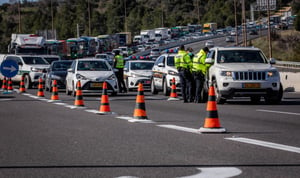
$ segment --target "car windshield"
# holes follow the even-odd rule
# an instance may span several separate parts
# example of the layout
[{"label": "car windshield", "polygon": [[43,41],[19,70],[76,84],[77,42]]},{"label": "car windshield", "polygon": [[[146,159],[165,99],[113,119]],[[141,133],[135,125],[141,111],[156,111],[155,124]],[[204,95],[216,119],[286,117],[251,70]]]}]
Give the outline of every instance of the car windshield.
[{"label": "car windshield", "polygon": [[38,65],[40,64],[45,65],[50,64],[42,58],[40,57],[23,57],[23,59],[26,65],[27,64],[31,64]]},{"label": "car windshield", "polygon": [[155,63],[147,62],[132,62],[130,66],[130,69],[133,70],[151,70],[154,64]]},{"label": "car windshield", "polygon": [[108,71],[110,70],[109,66],[104,62],[106,61],[79,61],[78,64],[77,70],[80,71]]},{"label": "car windshield", "polygon": [[54,62],[52,65],[52,71],[67,71],[67,69],[71,67],[72,61],[68,61],[64,62]]},{"label": "car windshield", "polygon": [[167,59],[167,65],[170,66],[175,66],[174,61],[174,56],[168,56]]},{"label": "car windshield", "polygon": [[108,57],[105,55],[97,55],[96,58],[102,59],[106,59]]},{"label": "car windshield", "polygon": [[218,53],[217,62],[220,63],[267,63],[264,56],[263,55],[260,51],[248,50],[228,50],[224,51],[219,51]]}]

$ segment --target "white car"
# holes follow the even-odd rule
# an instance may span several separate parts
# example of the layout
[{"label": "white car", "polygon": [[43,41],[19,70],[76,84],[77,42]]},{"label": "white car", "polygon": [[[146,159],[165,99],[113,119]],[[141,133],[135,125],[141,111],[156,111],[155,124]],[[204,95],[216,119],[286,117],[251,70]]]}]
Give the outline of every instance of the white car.
[{"label": "white car", "polygon": [[112,68],[105,59],[101,59],[89,58],[80,59],[74,60],[72,64],[70,69],[68,69],[68,73],[66,77],[66,94],[75,96],[77,83],[80,80],[81,83],[82,93],[102,93],[103,81],[107,82],[108,87],[107,92],[112,95],[116,95],[118,91],[117,79]]},{"label": "white car", "polygon": [[209,48],[213,48],[214,46],[214,42],[210,40],[209,40],[205,42],[205,46]]},{"label": "white car", "polygon": [[[9,54],[7,55],[0,55],[0,64],[5,60],[14,60],[19,66],[19,70],[16,76],[15,75],[12,79],[13,82],[20,82],[22,77],[24,77],[24,84],[26,89],[28,89],[38,85],[39,78],[43,76],[43,74],[50,66],[48,62],[43,58],[39,56],[33,55],[17,55]],[[3,79],[4,76],[0,73],[0,79]]]},{"label": "white car", "polygon": [[250,97],[252,103],[259,103],[262,96],[268,104],[277,104],[281,101],[283,92],[282,85],[281,86],[279,71],[271,65],[276,63],[274,59],[268,60],[260,49],[251,47],[217,47],[211,49],[205,62],[212,65],[209,69],[209,74],[207,80],[210,85],[214,85],[216,96],[216,102],[219,104],[223,104],[227,99],[231,99],[235,97]]},{"label": "white car", "polygon": [[112,67],[113,65],[113,57],[111,57],[111,55],[104,53],[99,53],[101,54],[97,54],[96,53],[95,58],[99,59],[103,59],[107,61]]},{"label": "white car", "polygon": [[136,60],[129,60],[131,61],[126,61],[126,63],[124,69],[124,73],[125,83],[128,90],[137,89],[139,83],[142,83],[145,89],[150,88],[152,72],[152,68],[154,64],[154,61]]},{"label": "white car", "polygon": [[180,81],[178,73],[178,71],[175,67],[175,63],[174,58],[177,54],[178,53],[164,53],[156,59],[155,63],[152,69],[153,75],[152,73],[151,84],[151,93],[156,95],[159,91],[163,91],[164,96],[169,96],[171,89],[172,83],[172,79],[175,78],[175,81],[176,89],[180,90]]}]

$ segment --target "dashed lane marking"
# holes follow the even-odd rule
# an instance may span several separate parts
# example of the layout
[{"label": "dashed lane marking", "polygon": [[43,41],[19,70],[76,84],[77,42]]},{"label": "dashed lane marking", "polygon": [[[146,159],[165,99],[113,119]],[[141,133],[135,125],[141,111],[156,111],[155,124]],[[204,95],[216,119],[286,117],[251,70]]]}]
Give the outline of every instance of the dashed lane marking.
[{"label": "dashed lane marking", "polygon": [[184,127],[173,125],[157,125],[157,126],[166,128],[178,130],[187,132],[201,134],[201,132],[200,132],[196,129]]},{"label": "dashed lane marking", "polygon": [[201,171],[200,173],[189,176],[181,177],[179,178],[225,178],[234,177],[239,175],[243,172],[239,169],[234,167],[217,167],[213,168],[196,168]]},{"label": "dashed lane marking", "polygon": [[300,153],[300,148],[286,145],[280,144],[269,142],[263,141],[252,139],[245,138],[239,137],[235,138],[226,138],[224,139],[235,141],[251,144],[257,145],[270,148],[281,150],[287,151],[291,152]]},{"label": "dashed lane marking", "polygon": [[265,112],[277,113],[282,114],[295,115],[300,115],[300,113],[286,112],[281,111],[267,110],[262,110],[261,111],[260,109],[256,111]]}]

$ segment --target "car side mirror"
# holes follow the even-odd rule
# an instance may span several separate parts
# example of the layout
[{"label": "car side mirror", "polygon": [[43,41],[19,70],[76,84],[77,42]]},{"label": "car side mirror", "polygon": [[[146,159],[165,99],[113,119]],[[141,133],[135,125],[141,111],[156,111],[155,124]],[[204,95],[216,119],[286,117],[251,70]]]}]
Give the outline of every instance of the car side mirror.
[{"label": "car side mirror", "polygon": [[276,64],[276,59],[274,58],[270,58],[270,64]]},{"label": "car side mirror", "polygon": [[214,59],[212,58],[206,58],[205,61],[206,64],[213,64],[214,63]]},{"label": "car side mirror", "polygon": [[163,63],[159,63],[158,66],[159,67],[164,67],[164,64]]},{"label": "car side mirror", "polygon": [[22,62],[18,62],[18,65],[23,66],[23,63]]},{"label": "car side mirror", "polygon": [[70,68],[66,71],[73,73],[74,73],[73,69],[71,68]]}]

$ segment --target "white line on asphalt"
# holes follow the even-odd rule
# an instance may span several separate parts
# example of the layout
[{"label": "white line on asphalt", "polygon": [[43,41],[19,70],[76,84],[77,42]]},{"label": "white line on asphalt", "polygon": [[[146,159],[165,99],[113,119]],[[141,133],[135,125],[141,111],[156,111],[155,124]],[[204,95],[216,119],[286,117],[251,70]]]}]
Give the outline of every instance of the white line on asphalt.
[{"label": "white line on asphalt", "polygon": [[286,112],[280,111],[266,110],[262,110],[258,109],[257,111],[263,112],[267,112],[276,113],[283,114],[296,115],[300,115],[300,113]]},{"label": "white line on asphalt", "polygon": [[202,172],[199,173],[194,175],[182,177],[179,178],[211,178],[209,177],[218,178],[224,178],[233,177],[241,174],[243,172],[239,169],[234,167],[217,167],[213,168],[196,168]]},{"label": "white line on asphalt", "polygon": [[195,129],[184,127],[173,125],[157,125],[157,126],[166,128],[178,130],[192,133],[196,133],[201,134],[198,130],[199,129]]},{"label": "white line on asphalt", "polygon": [[273,143],[271,142],[262,141],[258,140],[245,138],[239,137],[235,138],[224,138],[229,140],[236,141],[246,143],[257,145],[270,148],[281,150],[287,151],[291,152],[300,153],[300,148],[286,145]]}]

